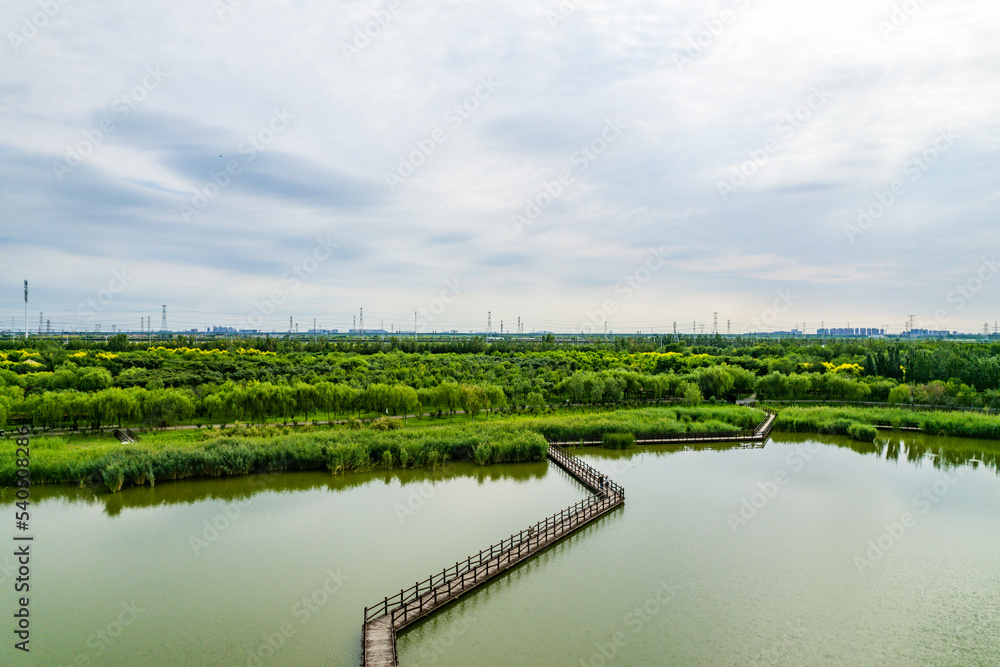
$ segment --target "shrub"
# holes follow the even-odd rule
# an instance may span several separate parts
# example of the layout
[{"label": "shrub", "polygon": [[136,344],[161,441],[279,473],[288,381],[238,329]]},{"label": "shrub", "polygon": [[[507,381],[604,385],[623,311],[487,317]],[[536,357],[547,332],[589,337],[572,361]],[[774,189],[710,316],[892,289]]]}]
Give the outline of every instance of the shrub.
[{"label": "shrub", "polygon": [[369,425],[370,430],[385,431],[395,430],[401,428],[402,426],[399,420],[390,419],[384,416],[380,416],[374,420]]},{"label": "shrub", "polygon": [[878,434],[876,427],[870,425],[854,422],[848,429],[850,435],[855,439],[864,442],[873,442]]}]

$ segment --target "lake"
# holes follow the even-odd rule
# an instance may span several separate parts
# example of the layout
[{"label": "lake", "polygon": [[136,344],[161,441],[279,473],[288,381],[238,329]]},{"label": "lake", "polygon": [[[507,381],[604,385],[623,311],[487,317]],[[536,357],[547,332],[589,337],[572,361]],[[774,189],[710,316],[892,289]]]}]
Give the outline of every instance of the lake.
[{"label": "lake", "polygon": [[[914,435],[882,437],[880,447],[866,447],[839,437],[776,433],[764,448],[643,448],[621,452],[590,448],[577,450],[585,460],[626,487],[627,504],[520,567],[399,635],[401,665],[831,665],[1000,665],[1000,478],[983,442]],[[458,463],[433,471],[386,471],[332,477],[326,473],[295,473],[164,483],[114,494],[66,487],[33,487],[30,664],[63,665],[358,665],[363,608],[587,496],[585,489],[552,463],[480,466]],[[13,612],[12,554],[0,559],[6,616]],[[958,443],[969,451],[944,457],[935,449]],[[9,638],[1,650],[6,665],[14,652]]]}]

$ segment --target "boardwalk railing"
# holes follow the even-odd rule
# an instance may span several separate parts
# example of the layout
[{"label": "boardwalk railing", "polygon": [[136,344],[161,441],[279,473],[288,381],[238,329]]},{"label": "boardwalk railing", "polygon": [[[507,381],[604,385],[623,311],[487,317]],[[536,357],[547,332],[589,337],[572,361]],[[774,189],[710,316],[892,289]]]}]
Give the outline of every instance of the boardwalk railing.
[{"label": "boardwalk railing", "polygon": [[365,623],[386,615],[391,617],[393,627],[398,629],[423,616],[426,609],[433,609],[467,588],[469,584],[506,569],[551,540],[553,535],[561,535],[592,518],[624,502],[624,488],[605,477],[602,485],[602,475],[592,467],[567,453],[557,445],[550,445],[550,457],[559,465],[595,492],[595,494],[457,563],[387,598],[364,610]]},{"label": "boardwalk railing", "polygon": [[[754,429],[745,429],[730,431],[710,431],[677,433],[679,432],[659,432],[639,433],[635,434],[635,444],[651,444],[717,442],[723,442],[765,440],[769,434],[773,424],[773,418],[777,413],[770,409],[761,408],[766,413]],[[602,439],[589,436],[580,438],[549,439],[550,444],[569,446],[574,446],[582,443],[587,444],[599,443]]]},{"label": "boardwalk railing", "polygon": [[549,443],[549,455],[552,460],[569,473],[598,494],[604,494],[624,500],[624,489],[588,464],[569,453],[557,443]]},{"label": "boardwalk railing", "polygon": [[[684,442],[720,440],[744,440],[751,439],[755,436],[756,430],[744,429],[737,431],[714,431],[679,433],[675,432],[651,433],[641,433],[635,434],[635,443],[652,442],[660,443],[671,442]],[[549,439],[550,444],[566,445],[571,446],[579,444],[581,440],[585,443],[594,443],[601,442],[601,437],[587,436],[582,438]]]},{"label": "boardwalk railing", "polygon": [[769,435],[777,416],[777,412],[768,408],[763,408],[765,415],[761,422],[756,426],[755,431],[756,437],[764,441]]}]

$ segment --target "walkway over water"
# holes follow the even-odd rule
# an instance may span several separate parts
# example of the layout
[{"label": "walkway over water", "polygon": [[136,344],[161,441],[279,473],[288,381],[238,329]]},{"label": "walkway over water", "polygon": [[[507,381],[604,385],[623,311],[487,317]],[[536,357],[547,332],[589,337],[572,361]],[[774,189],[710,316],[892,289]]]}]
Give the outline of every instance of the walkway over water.
[{"label": "walkway over water", "polygon": [[[539,522],[420,582],[365,609],[362,639],[363,646],[362,665],[373,667],[397,667],[396,633],[413,623],[475,589],[624,503],[624,489],[578,458],[569,453],[558,444],[549,442],[548,457],[591,491],[593,495]],[[764,443],[770,432],[776,415],[769,411],[762,422],[752,431],[684,435],[656,434],[636,439],[637,444],[676,444],[747,441]],[[585,441],[584,445],[601,443]]]},{"label": "walkway over water", "polygon": [[395,644],[395,633],[526,560],[582,527],[624,503],[624,489],[602,475],[593,468],[556,445],[550,445],[548,457],[592,491],[594,495],[573,505],[430,577],[366,609],[363,630],[363,666],[398,666]]}]

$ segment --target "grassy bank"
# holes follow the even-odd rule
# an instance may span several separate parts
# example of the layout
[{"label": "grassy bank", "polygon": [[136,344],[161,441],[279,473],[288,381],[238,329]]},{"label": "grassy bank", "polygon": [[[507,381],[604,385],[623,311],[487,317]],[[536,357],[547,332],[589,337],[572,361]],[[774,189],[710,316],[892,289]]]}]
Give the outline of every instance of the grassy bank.
[{"label": "grassy bank", "polygon": [[918,428],[926,434],[1000,440],[1000,417],[983,414],[964,412],[914,412],[899,408],[807,407],[786,407],[779,412],[775,425],[776,429],[789,431],[851,435],[860,440],[871,441],[877,432],[875,426],[889,426],[894,429],[909,428]]},{"label": "grassy bank", "polygon": [[745,429],[753,429],[764,416],[763,411],[730,405],[711,407],[658,407],[589,414],[558,416],[524,417],[516,422],[553,440],[569,440],[578,439],[601,440],[606,433],[630,433],[637,437],[654,434],[690,434],[711,432],[736,433]]},{"label": "grassy bank", "polygon": [[[57,437],[36,438],[32,441],[31,478],[33,483],[68,483],[84,485],[102,485],[114,492],[128,485],[154,484],[157,480],[175,480],[193,477],[239,475],[256,472],[328,469],[335,473],[382,468],[433,467],[452,459],[468,459],[481,464],[503,462],[541,460],[546,456],[547,444],[541,435],[523,428],[492,424],[488,425],[446,427],[419,431],[334,428],[325,430],[283,433],[278,429],[233,429],[228,432],[204,432],[201,439],[146,439],[132,445],[104,444],[89,446],[68,446]],[[12,486],[15,474],[13,440],[2,445],[3,462],[0,466],[0,486]]]},{"label": "grassy bank", "polygon": [[[145,437],[138,443],[123,445],[108,437],[44,436],[32,437],[31,476],[33,483],[62,483],[103,486],[114,492],[126,486],[197,477],[240,475],[256,472],[328,469],[334,474],[383,468],[435,467],[449,460],[469,460],[478,464],[542,460],[547,452],[546,438],[603,438],[604,434],[695,433],[710,431],[736,432],[754,426],[763,413],[733,406],[693,408],[654,408],[562,416],[519,417],[462,425],[442,425],[431,428],[399,428],[399,421],[381,420],[363,427],[359,422],[332,427],[279,427],[239,426],[223,430],[175,431]],[[15,473],[13,440],[0,443],[0,486],[12,486]]]},{"label": "grassy bank", "polygon": [[[756,426],[764,412],[735,406],[677,407],[671,406],[583,414],[509,417],[473,424],[440,425],[421,428],[401,428],[387,419],[376,423],[292,428],[240,426],[223,430],[177,431],[148,436],[133,445],[122,445],[107,436],[32,436],[31,441],[31,477],[33,484],[62,483],[105,488],[115,492],[125,486],[149,484],[164,480],[239,475],[257,472],[327,469],[335,474],[381,468],[433,468],[449,460],[468,460],[478,464],[543,460],[547,452],[546,438],[561,440],[600,440],[613,447],[627,447],[632,440],[624,435],[736,432]],[[928,434],[1000,440],[1000,417],[970,413],[940,412],[912,412],[899,408],[789,407],[780,411],[774,428],[786,431],[846,435],[864,443],[876,440],[876,425],[917,428]],[[0,487],[13,486],[15,479],[15,441],[0,441]]]}]

